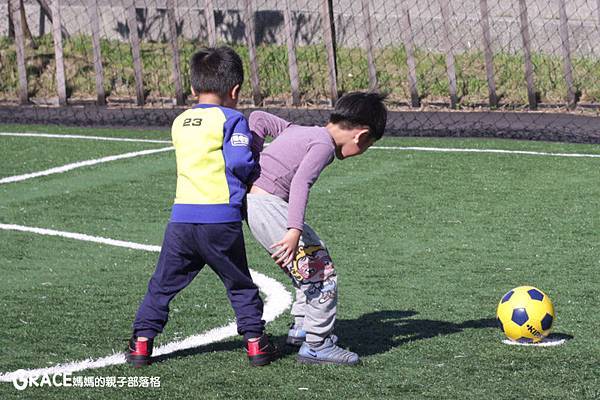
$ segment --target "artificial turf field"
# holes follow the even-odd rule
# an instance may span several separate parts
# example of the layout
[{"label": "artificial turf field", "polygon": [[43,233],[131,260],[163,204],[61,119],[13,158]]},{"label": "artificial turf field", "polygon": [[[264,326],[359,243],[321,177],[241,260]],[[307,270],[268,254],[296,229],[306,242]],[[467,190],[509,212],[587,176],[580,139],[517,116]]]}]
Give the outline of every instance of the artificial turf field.
[{"label": "artificial turf field", "polygon": [[[362,365],[355,367],[297,365],[292,349],[284,349],[283,358],[264,368],[249,368],[239,336],[167,356],[147,369],[135,370],[124,364],[75,372],[72,377],[160,377],[160,388],[125,387],[103,388],[30,388],[18,392],[11,383],[0,383],[0,399],[192,399],[197,398],[294,399],[391,398],[592,399],[600,397],[600,350],[598,314],[600,303],[600,159],[516,154],[436,152],[373,148],[360,157],[335,162],[326,169],[312,190],[306,219],[327,242],[339,274],[339,315],[336,331],[342,345],[362,355]],[[0,229],[0,374],[109,355],[124,350],[133,317],[153,269],[157,253],[13,230]],[[175,189],[174,152],[168,151],[74,169],[68,172],[0,184],[0,223],[78,233],[150,245],[160,245]],[[164,148],[170,144],[1,136],[0,179],[81,161],[143,150]],[[538,348],[505,345],[495,322],[495,308],[501,296],[510,289],[525,284],[539,287],[553,299],[557,315],[553,331],[568,339],[562,346]],[[171,319],[157,346],[231,323],[234,318],[221,283],[208,268],[172,302]],[[600,146],[479,139],[384,138],[375,146],[492,149],[562,153],[600,154]],[[155,131],[0,125],[1,132],[36,132],[168,140],[168,131]],[[249,234],[245,235],[251,268],[284,284],[289,291],[292,286]],[[286,311],[267,326],[282,347],[290,319]]]}]

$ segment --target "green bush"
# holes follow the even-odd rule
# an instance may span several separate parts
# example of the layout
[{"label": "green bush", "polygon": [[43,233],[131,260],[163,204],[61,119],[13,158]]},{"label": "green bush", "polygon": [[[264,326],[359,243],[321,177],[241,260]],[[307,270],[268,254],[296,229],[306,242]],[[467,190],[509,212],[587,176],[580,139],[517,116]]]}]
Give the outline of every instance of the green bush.
[{"label": "green bush", "polygon": [[[95,98],[95,76],[91,40],[88,35],[77,35],[64,40],[64,56],[68,94],[72,98]],[[129,42],[102,39],[101,45],[104,73],[104,90],[112,98],[135,98],[135,79]],[[172,52],[167,42],[143,42],[141,46],[144,86],[148,100],[174,97],[174,86],[172,76]],[[327,59],[325,47],[318,45],[296,47],[301,95],[305,104],[318,103],[327,100],[329,91]],[[35,47],[28,43],[26,55],[29,97],[54,97],[56,92],[54,51],[51,35],[35,38]],[[290,97],[290,88],[286,47],[277,45],[260,45],[257,49],[261,93],[267,99],[285,101]],[[404,102],[410,98],[406,53],[403,47],[387,47],[375,50],[377,77],[380,90],[388,92],[391,101]],[[466,106],[487,103],[488,92],[485,68],[482,51],[455,54],[458,93],[460,104]],[[445,55],[417,48],[415,54],[418,91],[424,102],[447,102],[449,94]],[[494,55],[495,83],[502,103],[518,105],[527,103],[523,58],[520,54],[498,53]],[[540,100],[547,103],[563,103],[567,97],[561,57],[535,52],[533,59],[536,89]],[[357,48],[337,48],[338,88],[342,92],[369,89],[367,56],[364,50]],[[600,83],[597,77],[600,70],[600,59],[578,57],[573,59],[575,88],[580,99],[586,102],[600,102]],[[14,43],[6,37],[0,39],[0,99],[8,100],[17,98],[18,77]],[[189,76],[187,61],[196,49],[204,44],[197,41],[179,39],[182,78],[185,92],[189,95]],[[247,47],[234,46],[244,60],[247,79],[242,94],[245,99],[251,95],[249,58]]]}]

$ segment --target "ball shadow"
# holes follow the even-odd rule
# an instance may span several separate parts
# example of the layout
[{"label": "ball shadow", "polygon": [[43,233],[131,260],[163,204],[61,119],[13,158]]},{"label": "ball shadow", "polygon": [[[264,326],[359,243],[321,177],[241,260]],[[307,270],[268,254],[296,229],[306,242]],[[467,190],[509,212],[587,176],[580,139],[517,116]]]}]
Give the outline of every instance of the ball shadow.
[{"label": "ball shadow", "polygon": [[573,335],[558,332],[556,333],[551,333],[546,339],[556,341],[561,340],[569,341],[575,338],[574,337]]}]

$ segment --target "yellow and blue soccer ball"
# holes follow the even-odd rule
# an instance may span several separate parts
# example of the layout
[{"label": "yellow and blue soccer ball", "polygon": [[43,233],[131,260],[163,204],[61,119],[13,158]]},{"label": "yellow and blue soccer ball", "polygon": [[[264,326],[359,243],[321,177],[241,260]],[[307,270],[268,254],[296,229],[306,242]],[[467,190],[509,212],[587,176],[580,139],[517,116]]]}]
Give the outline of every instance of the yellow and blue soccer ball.
[{"label": "yellow and blue soccer ball", "polygon": [[540,341],[549,335],[555,318],[555,314],[553,305],[549,297],[543,291],[531,286],[520,286],[509,291],[502,298],[497,309],[497,319],[501,329],[510,340],[523,343],[535,343]]}]

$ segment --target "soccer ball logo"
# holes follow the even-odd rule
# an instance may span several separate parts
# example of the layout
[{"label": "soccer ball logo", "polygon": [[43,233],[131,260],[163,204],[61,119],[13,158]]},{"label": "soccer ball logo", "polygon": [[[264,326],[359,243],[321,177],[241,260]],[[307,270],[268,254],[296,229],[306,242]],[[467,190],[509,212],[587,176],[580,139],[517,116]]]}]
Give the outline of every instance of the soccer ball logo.
[{"label": "soccer ball logo", "polygon": [[531,286],[522,286],[511,290],[502,297],[497,309],[497,319],[502,330],[509,339],[523,343],[536,343],[547,337],[550,332],[555,316],[553,305],[548,296],[540,290]]}]

